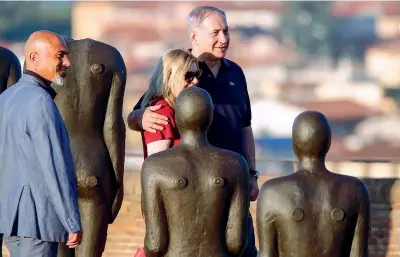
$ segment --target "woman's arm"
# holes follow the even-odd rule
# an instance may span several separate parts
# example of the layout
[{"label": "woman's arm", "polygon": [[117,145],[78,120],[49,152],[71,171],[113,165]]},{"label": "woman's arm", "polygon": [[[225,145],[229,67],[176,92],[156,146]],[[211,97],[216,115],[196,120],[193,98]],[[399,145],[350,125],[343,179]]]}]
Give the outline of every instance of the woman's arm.
[{"label": "woman's arm", "polygon": [[159,140],[152,142],[148,144],[147,143],[147,148],[148,156],[152,155],[153,154],[158,152],[163,151],[169,148],[171,144],[171,139],[166,139],[162,140]]}]

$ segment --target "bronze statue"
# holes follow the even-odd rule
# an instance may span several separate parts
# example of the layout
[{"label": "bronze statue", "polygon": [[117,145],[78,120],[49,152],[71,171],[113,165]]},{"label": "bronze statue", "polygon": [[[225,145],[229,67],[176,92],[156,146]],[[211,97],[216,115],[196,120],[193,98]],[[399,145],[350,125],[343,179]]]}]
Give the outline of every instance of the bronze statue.
[{"label": "bronze statue", "polygon": [[74,159],[79,195],[79,205],[83,229],[83,237],[82,244],[74,250],[59,244],[59,256],[100,257],[104,251],[107,235],[108,225],[114,221],[120,209],[123,197],[123,181],[125,146],[125,126],[122,115],[123,99],[126,81],[126,68],[123,59],[118,50],[107,44],[89,39],[81,40],[68,40],[69,58],[72,64],[69,69],[63,86],[52,85],[57,93],[55,101],[65,122],[70,137],[71,147]]},{"label": "bronze statue", "polygon": [[[9,87],[16,83],[21,77],[22,73],[21,69],[21,65],[19,60],[15,54],[10,50],[4,47],[0,47],[0,94],[4,91]],[[2,235],[0,232],[0,257],[2,257],[2,253],[1,249],[2,245]]]},{"label": "bronze statue", "polygon": [[21,65],[19,60],[15,54],[10,50],[6,48],[0,46],[0,93],[1,93],[9,87],[17,82],[21,77]]},{"label": "bronze statue", "polygon": [[244,250],[247,242],[247,219],[250,200],[249,189],[249,177],[247,163],[240,155],[230,151],[217,148],[209,144],[206,134],[213,117],[213,104],[210,96],[205,90],[195,87],[185,88],[178,96],[175,106],[175,120],[181,136],[180,144],[172,148],[151,155],[144,162],[141,176],[142,198],[142,205],[146,226],[146,233],[144,246],[146,257],[159,257],[226,256],[240,256]]},{"label": "bronze statue", "polygon": [[331,130],[327,119],[322,113],[311,111],[302,112],[295,120],[292,128],[293,140],[293,148],[298,160],[298,169],[295,173],[266,181],[262,187],[257,207],[257,224],[260,249],[259,257],[269,256],[324,257],[355,257],[368,256],[368,241],[370,230],[370,202],[368,190],[363,182],[357,178],[333,173],[325,168],[325,157],[330,147],[331,141]]}]

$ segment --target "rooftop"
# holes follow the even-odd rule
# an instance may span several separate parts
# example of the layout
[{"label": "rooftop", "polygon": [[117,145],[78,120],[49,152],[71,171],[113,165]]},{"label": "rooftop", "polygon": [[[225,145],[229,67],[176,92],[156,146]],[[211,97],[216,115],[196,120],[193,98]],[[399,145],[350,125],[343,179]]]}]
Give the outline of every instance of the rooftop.
[{"label": "rooftop", "polygon": [[301,102],[292,103],[292,104],[307,110],[313,110],[318,111],[324,114],[329,120],[334,121],[344,121],[348,120],[361,119],[380,114],[381,113],[377,110],[372,109],[367,106],[360,104],[350,100],[334,100],[330,101]]}]

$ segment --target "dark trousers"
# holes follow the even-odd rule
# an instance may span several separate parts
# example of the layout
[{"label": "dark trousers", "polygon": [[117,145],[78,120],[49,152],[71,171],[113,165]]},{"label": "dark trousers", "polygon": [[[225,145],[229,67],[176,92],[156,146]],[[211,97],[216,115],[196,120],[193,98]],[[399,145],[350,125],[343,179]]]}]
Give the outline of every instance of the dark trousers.
[{"label": "dark trousers", "polygon": [[243,253],[242,257],[257,257],[258,252],[255,243],[255,236],[253,224],[253,220],[251,215],[249,212],[248,221],[248,229],[247,233],[248,235],[248,239],[247,246],[244,253]]}]

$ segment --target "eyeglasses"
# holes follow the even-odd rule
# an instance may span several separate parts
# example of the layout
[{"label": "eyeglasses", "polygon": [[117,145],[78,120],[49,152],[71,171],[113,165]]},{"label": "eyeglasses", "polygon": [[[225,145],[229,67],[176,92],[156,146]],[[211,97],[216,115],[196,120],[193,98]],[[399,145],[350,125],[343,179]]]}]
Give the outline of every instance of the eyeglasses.
[{"label": "eyeglasses", "polygon": [[186,72],[185,76],[185,80],[187,83],[191,83],[194,79],[195,78],[197,78],[199,80],[202,74],[202,69],[201,71],[200,69],[195,72],[191,71]]}]

